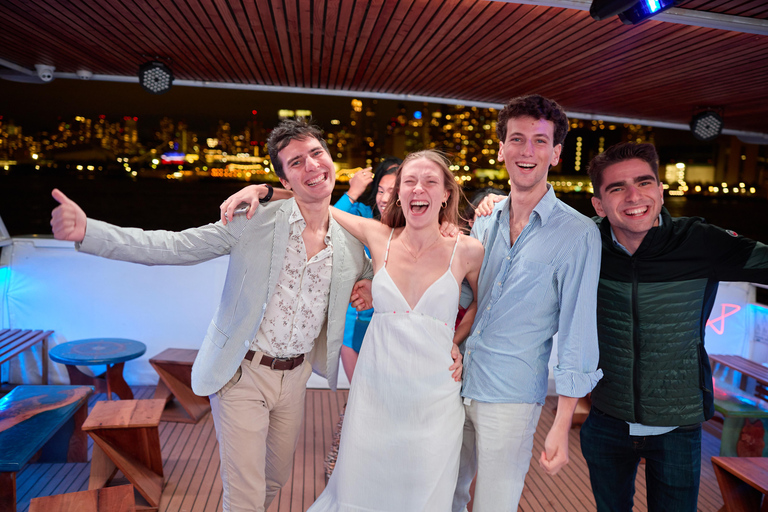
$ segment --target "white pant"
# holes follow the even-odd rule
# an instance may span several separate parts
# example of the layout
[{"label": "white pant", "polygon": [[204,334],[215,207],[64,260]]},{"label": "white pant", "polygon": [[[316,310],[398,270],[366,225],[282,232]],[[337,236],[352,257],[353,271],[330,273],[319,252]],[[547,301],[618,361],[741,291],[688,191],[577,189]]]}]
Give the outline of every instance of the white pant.
[{"label": "white pant", "polygon": [[512,512],[517,510],[525,479],[531,460],[534,435],[541,411],[541,406],[537,404],[484,403],[471,400],[470,404],[465,406],[465,421],[460,470],[452,508],[453,512],[464,512],[470,497],[469,491],[473,478],[477,474],[473,505],[473,512]]}]

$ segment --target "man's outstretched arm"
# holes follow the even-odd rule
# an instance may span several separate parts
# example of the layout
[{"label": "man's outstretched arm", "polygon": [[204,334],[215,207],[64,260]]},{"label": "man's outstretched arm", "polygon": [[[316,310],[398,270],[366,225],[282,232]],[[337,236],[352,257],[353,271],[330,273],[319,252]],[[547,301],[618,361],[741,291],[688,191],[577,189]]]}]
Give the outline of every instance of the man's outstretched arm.
[{"label": "man's outstretched arm", "polygon": [[199,263],[230,253],[246,226],[244,219],[235,223],[236,227],[229,226],[225,227],[219,223],[211,224],[178,232],[160,230],[148,231],[136,228],[124,228],[94,219],[88,219],[81,208],[59,190],[54,189],[52,195],[59,204],[52,212],[51,224],[55,239],[75,242],[75,246],[78,251],[103,257],[148,265],[182,265]]}]

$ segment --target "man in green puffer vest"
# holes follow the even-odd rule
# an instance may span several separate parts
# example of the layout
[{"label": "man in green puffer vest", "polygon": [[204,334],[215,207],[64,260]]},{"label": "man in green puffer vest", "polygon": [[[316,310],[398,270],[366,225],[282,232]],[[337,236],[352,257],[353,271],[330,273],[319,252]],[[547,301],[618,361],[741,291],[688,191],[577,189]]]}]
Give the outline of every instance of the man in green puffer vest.
[{"label": "man in green puffer vest", "polygon": [[623,143],[612,147],[591,161],[589,171],[594,189],[593,205],[598,215],[603,248],[597,305],[600,363],[604,376],[592,392],[592,410],[581,430],[582,451],[588,464],[598,512],[632,512],[636,471],[641,457],[645,457],[648,511],[696,511],[701,464],[701,423],[714,415],[711,370],[704,346],[704,332],[720,280],[768,283],[768,246],[706,223],[702,218],[672,218],[663,206],[663,188],[658,175],[658,156],[652,144]]}]

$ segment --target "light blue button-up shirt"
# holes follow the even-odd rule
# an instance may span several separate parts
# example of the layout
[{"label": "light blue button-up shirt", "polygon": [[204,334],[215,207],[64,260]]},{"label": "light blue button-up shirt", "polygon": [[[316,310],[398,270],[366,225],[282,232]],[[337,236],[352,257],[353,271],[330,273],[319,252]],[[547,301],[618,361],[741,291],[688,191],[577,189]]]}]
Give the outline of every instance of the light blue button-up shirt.
[{"label": "light blue button-up shirt", "polygon": [[471,234],[485,245],[485,254],[478,282],[478,309],[471,333],[464,344],[464,375],[462,397],[490,403],[543,403],[547,393],[548,366],[554,334],[558,333],[558,363],[553,370],[558,395],[581,397],[591,391],[602,376],[602,371],[597,369],[598,349],[596,322],[596,299],[601,253],[600,234],[594,222],[557,199],[552,188],[548,186],[548,191],[533,210],[528,223],[512,246],[510,242],[509,199],[499,202],[491,215],[476,220]]}]

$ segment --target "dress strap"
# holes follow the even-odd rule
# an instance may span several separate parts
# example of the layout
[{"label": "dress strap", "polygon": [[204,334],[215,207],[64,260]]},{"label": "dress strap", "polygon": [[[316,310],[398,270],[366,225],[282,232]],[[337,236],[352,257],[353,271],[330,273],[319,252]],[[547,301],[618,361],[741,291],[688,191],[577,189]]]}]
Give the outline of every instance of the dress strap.
[{"label": "dress strap", "polygon": [[387,243],[386,250],[384,258],[384,266],[386,267],[390,245],[394,231],[394,226],[390,232],[390,236]]},{"label": "dress strap", "polygon": [[454,245],[453,251],[450,259],[449,266],[449,270],[451,269],[453,261],[457,246],[458,246],[459,238],[461,235],[461,233],[459,233],[458,235],[457,233],[456,241]]}]

